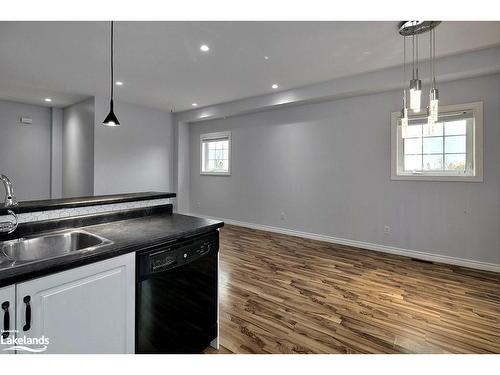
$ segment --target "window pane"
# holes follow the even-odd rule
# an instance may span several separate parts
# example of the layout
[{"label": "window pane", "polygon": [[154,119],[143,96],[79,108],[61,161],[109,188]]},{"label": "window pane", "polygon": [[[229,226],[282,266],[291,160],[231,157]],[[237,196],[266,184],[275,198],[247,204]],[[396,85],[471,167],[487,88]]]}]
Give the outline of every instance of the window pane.
[{"label": "window pane", "polygon": [[409,125],[407,131],[407,137],[421,137],[422,135],[422,125],[420,124],[416,125]]},{"label": "window pane", "polygon": [[436,123],[431,125],[425,124],[423,126],[423,132],[424,136],[442,136],[443,134],[443,123]]},{"label": "window pane", "polygon": [[445,137],[445,153],[465,153],[466,151],[466,137],[464,136],[453,136],[451,137]]},{"label": "window pane", "polygon": [[421,170],[422,168],[422,156],[420,155],[405,155],[404,158],[404,170],[407,171]]},{"label": "window pane", "polygon": [[215,161],[213,159],[209,159],[208,162],[208,170],[213,170],[215,166]]},{"label": "window pane", "polygon": [[443,152],[443,137],[433,137],[431,138],[423,138],[423,153],[426,154],[442,154]]},{"label": "window pane", "polygon": [[215,150],[216,144],[216,142],[208,142],[207,145],[208,145],[208,149],[211,150]]},{"label": "window pane", "polygon": [[422,152],[422,138],[406,138],[404,141],[404,153],[407,154],[421,154]]},{"label": "window pane", "polygon": [[459,121],[454,121],[446,122],[445,127],[445,135],[465,135],[466,133],[466,121],[464,120],[457,120]]},{"label": "window pane", "polygon": [[222,149],[217,149],[219,150],[216,150],[215,154],[215,158],[219,160],[219,159],[223,159],[224,158],[224,154]]},{"label": "window pane", "polygon": [[227,141],[220,141],[216,143],[218,144],[217,145],[216,148],[218,149],[222,149],[227,148]]},{"label": "window pane", "polygon": [[441,155],[424,155],[423,158],[423,169],[426,170],[442,170],[443,168],[443,156]]},{"label": "window pane", "polygon": [[210,159],[214,159],[215,157],[215,152],[217,151],[213,150],[210,150],[209,148],[208,154],[208,158]]},{"label": "window pane", "polygon": [[214,161],[215,165],[215,170],[220,170],[222,167],[222,160],[216,160]]},{"label": "window pane", "polygon": [[450,170],[465,170],[465,166],[466,156],[465,154],[454,154],[450,155],[445,155],[445,169]]}]

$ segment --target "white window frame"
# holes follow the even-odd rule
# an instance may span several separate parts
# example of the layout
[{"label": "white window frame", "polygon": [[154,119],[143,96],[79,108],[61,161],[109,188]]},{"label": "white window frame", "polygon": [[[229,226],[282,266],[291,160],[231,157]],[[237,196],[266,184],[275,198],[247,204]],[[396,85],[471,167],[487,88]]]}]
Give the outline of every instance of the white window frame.
[{"label": "white window frame", "polygon": [[416,173],[408,172],[404,172],[402,166],[402,139],[400,135],[400,128],[399,123],[401,112],[391,112],[391,180],[431,181],[483,182],[483,101],[463,104],[440,106],[439,110],[440,114],[452,113],[464,111],[472,111],[474,119],[474,124],[473,129],[469,129],[472,133],[472,142],[468,136],[467,143],[467,147],[472,147],[473,165],[468,167],[473,170],[473,175],[460,175],[439,171],[420,172]]},{"label": "white window frame", "polygon": [[[200,175],[225,176],[231,176],[232,152],[232,143],[231,134],[230,130],[225,132],[221,132],[202,134],[200,136]],[[228,171],[226,172],[207,171],[203,171],[204,166],[203,163],[203,143],[206,141],[212,141],[217,139],[224,140],[228,139]]]}]

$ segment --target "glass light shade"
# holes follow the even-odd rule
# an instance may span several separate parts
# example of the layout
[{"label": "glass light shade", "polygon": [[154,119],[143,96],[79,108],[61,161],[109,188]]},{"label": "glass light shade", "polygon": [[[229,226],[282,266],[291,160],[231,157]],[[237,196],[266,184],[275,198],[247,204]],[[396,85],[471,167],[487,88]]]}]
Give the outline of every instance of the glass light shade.
[{"label": "glass light shade", "polygon": [[410,82],[410,109],[414,112],[420,112],[421,108],[421,92],[422,84],[421,80],[417,79],[412,79]]},{"label": "glass light shade", "polygon": [[410,108],[415,112],[420,112],[421,108],[421,90],[413,89],[414,88],[410,89]]},{"label": "glass light shade", "polygon": [[436,121],[430,116],[428,116],[427,119],[427,124],[424,124],[423,127],[423,136],[430,136],[434,135],[435,129],[435,125]]},{"label": "glass light shade", "polygon": [[430,90],[429,101],[429,116],[430,120],[434,123],[438,121],[438,104],[439,100],[438,95],[438,90],[434,88]]},{"label": "glass light shade", "polygon": [[408,112],[407,108],[403,108],[402,111],[402,116],[400,120],[401,124],[401,136],[403,139],[407,137],[408,129]]}]

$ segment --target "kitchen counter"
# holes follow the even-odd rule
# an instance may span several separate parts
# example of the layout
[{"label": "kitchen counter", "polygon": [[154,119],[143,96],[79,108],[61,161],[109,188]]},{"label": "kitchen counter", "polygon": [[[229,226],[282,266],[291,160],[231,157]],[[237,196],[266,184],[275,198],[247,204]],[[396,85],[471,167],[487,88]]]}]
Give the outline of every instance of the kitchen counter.
[{"label": "kitchen counter", "polygon": [[[224,222],[173,213],[166,211],[157,210],[153,214],[90,225],[86,225],[84,220],[80,219],[74,229],[81,229],[85,231],[106,238],[113,243],[91,251],[77,251],[54,258],[21,263],[16,263],[4,258],[0,258],[0,287],[68,269],[99,261],[127,253],[166,243],[212,231],[223,226]],[[98,214],[101,220],[107,216]],[[71,229],[67,226],[59,230],[66,230]],[[50,224],[54,225],[55,220],[51,220]],[[53,228],[50,232],[54,232]]]}]

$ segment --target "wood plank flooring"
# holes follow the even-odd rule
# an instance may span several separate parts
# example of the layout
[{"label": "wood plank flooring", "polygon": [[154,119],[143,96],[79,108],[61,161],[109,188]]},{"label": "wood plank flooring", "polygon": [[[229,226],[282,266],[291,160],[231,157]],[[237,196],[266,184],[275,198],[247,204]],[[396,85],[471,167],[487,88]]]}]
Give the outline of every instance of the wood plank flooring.
[{"label": "wood plank flooring", "polygon": [[[220,353],[500,353],[500,274],[473,270],[459,267],[419,262],[403,257],[384,254],[361,249],[227,225],[221,231],[220,259],[221,269]],[[218,353],[214,349],[206,353]]]}]

